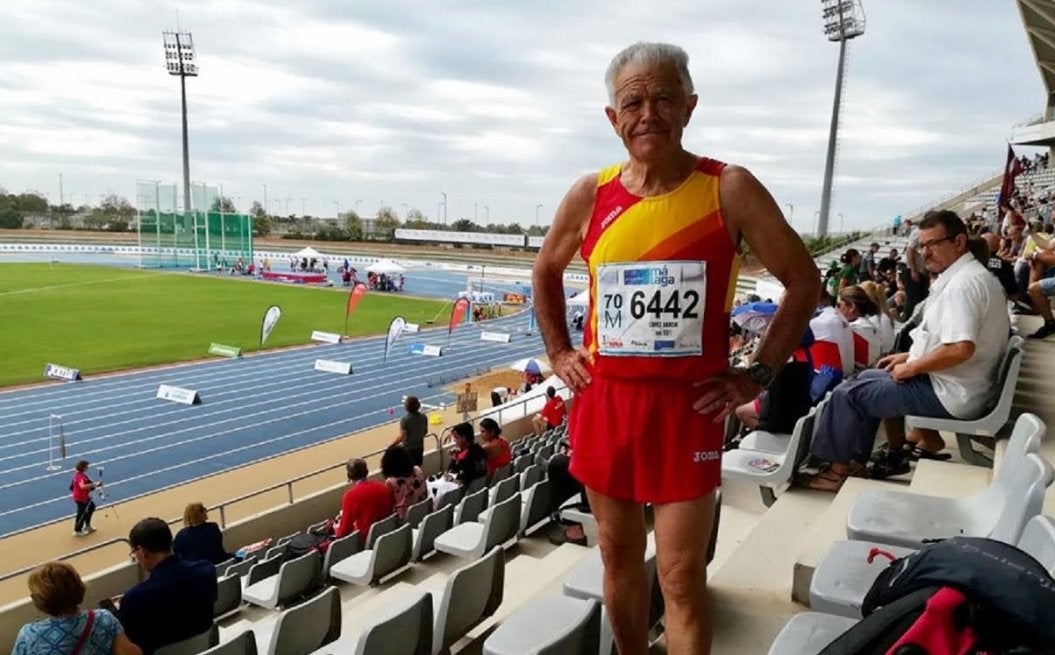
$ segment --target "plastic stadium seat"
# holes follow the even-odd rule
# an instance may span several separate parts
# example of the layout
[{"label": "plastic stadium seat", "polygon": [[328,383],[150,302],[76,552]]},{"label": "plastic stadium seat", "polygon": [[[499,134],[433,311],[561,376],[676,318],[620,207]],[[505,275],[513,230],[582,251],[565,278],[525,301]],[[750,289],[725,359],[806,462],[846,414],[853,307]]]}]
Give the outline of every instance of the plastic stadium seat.
[{"label": "plastic stadium seat", "polygon": [[337,587],[330,587],[316,597],[302,604],[282,612],[268,641],[267,655],[305,655],[333,642],[339,637],[341,630],[341,616],[340,595]]},{"label": "plastic stadium seat", "polygon": [[362,550],[360,535],[358,531],[354,531],[342,538],[331,541],[326,550],[320,572],[320,583],[325,583],[333,566]]},{"label": "plastic stadium seat", "polygon": [[977,465],[991,465],[991,461],[973,448],[973,441],[981,441],[989,447],[993,447],[996,435],[1008,423],[1015,389],[1018,380],[1022,356],[1021,348],[1023,341],[1021,337],[1015,336],[1010,339],[999,366],[998,381],[999,395],[993,408],[980,418],[970,420],[942,419],[912,416],[905,416],[906,425],[910,427],[930,429],[955,433],[961,455],[966,462]]},{"label": "plastic stadium seat", "polygon": [[857,620],[844,617],[825,614],[817,612],[804,612],[794,616],[787,622],[770,647],[767,655],[814,655],[822,650],[838,637],[856,624]]},{"label": "plastic stadium seat", "polygon": [[373,655],[379,653],[386,655],[431,655],[433,634],[433,606],[431,593],[417,592],[402,598],[395,605],[382,608],[379,616],[359,633],[351,635],[342,635],[341,639],[319,650],[318,655],[343,655],[353,652],[357,655]]},{"label": "plastic stadium seat", "polygon": [[492,487],[498,483],[512,476],[514,472],[512,464],[511,463],[495,470],[488,480],[488,485]]},{"label": "plastic stadium seat", "polygon": [[528,454],[521,454],[514,459],[513,466],[516,473],[523,473],[532,463],[532,457]]},{"label": "plastic stadium seat", "polygon": [[552,489],[550,480],[540,480],[530,487],[524,492],[518,536],[524,537],[535,531],[540,527],[549,523],[550,519],[550,508],[552,500]]},{"label": "plastic stadium seat", "polygon": [[226,576],[238,576],[240,577],[246,575],[252,567],[252,566],[260,561],[258,557],[254,555],[250,555],[240,562],[227,567],[223,575]]},{"label": "plastic stadium seat", "polygon": [[464,499],[456,508],[454,520],[455,524],[459,524],[476,521],[479,515],[488,506],[489,489],[483,488],[475,492],[466,495]]},{"label": "plastic stadium seat", "polygon": [[218,644],[219,640],[219,629],[214,623],[209,629],[199,634],[182,641],[166,645],[156,650],[154,655],[196,655]]},{"label": "plastic stadium seat", "polygon": [[364,546],[365,549],[372,549],[377,539],[399,527],[400,520],[397,514],[393,513],[383,519],[376,521],[370,526]]},{"label": "plastic stadium seat", "polygon": [[[877,545],[871,542],[849,541],[840,541],[833,544],[822,557],[814,572],[810,588],[810,606],[812,610],[859,619],[864,598],[879,574],[890,562],[884,557],[876,557],[870,565],[867,560],[871,549],[877,547],[892,554],[897,559],[917,551],[911,549]],[[1037,515],[1030,519],[1023,530],[1016,546],[1033,557],[1055,576],[1055,521],[1043,515]]]},{"label": "plastic stadium seat", "polygon": [[519,607],[486,639],[483,649],[484,655],[557,655],[567,653],[589,653],[598,652],[599,644],[601,605],[597,600],[582,600],[564,596],[547,595],[537,597]]},{"label": "plastic stadium seat", "polygon": [[333,565],[330,570],[330,577],[361,586],[373,585],[382,579],[398,572],[407,567],[412,557],[412,528],[408,525],[404,525],[394,530],[386,533],[377,538],[374,548],[361,551]]},{"label": "plastic stadium seat", "polygon": [[449,577],[441,596],[433,598],[434,613],[432,655],[448,654],[450,647],[476,626],[494,614],[503,601],[505,559],[503,550],[497,547],[492,549],[484,556],[453,572]]},{"label": "plastic stadium seat", "polygon": [[764,504],[769,507],[776,499],[776,492],[784,490],[790,483],[801,462],[808,452],[814,430],[814,426],[817,414],[815,408],[797,421],[790,437],[785,441],[786,449],[782,453],[751,450],[743,447],[726,452],[722,459],[722,479],[741,479],[753,482],[759,486]]},{"label": "plastic stadium seat", "polygon": [[220,578],[217,585],[217,598],[214,604],[213,617],[216,619],[228,616],[240,610],[242,605],[242,589],[240,577],[236,575],[233,575]]},{"label": "plastic stadium seat", "polygon": [[[253,580],[251,571],[249,582],[242,592],[243,599],[249,603],[270,609],[274,609],[302,596],[318,584],[322,561],[322,556],[317,550],[291,560],[281,562],[277,575],[273,575],[257,581]],[[260,566],[270,563],[266,562]]]},{"label": "plastic stadium seat", "polygon": [[425,499],[413,505],[408,508],[404,517],[403,522],[409,525],[413,528],[417,528],[424,517],[432,511],[432,502],[430,498],[426,497]]},{"label": "plastic stadium seat", "polygon": [[469,522],[458,524],[435,539],[435,546],[437,550],[460,557],[469,558],[479,558],[496,546],[500,546],[516,538],[519,525],[521,502],[521,495],[517,493],[508,499],[496,505],[484,523]]},{"label": "plastic stadium seat", "polygon": [[489,508],[485,509],[478,513],[476,521],[481,522],[485,521],[493,506],[507,499],[519,491],[520,483],[519,477],[510,477],[501,481],[496,485],[491,487],[489,495]]},{"label": "plastic stadium seat", "polygon": [[200,655],[257,655],[258,651],[254,632],[251,630],[246,630],[233,639],[202,652]]},{"label": "plastic stadium seat", "polygon": [[419,528],[413,528],[412,533],[413,541],[412,560],[418,562],[435,552],[434,542],[437,537],[453,527],[454,506],[448,505],[427,515],[422,521]]},{"label": "plastic stadium seat", "polygon": [[465,494],[465,490],[464,487],[460,487],[449,491],[442,496],[436,506],[434,511],[437,511],[447,506],[455,507],[463,498]]},{"label": "plastic stadium seat", "polygon": [[[925,540],[960,535],[996,538],[1008,542],[1016,541],[1027,521],[1042,511],[1045,489],[1052,483],[1053,473],[1050,463],[1032,452],[1016,470],[1014,475],[995,481],[984,491],[969,497],[952,500],[923,496],[918,500],[893,495],[860,497],[851,510],[848,522],[848,534],[852,539],[869,540],[909,547],[919,547]],[[884,515],[873,512],[891,512]]]},{"label": "plastic stadium seat", "polygon": [[523,491],[528,489],[545,477],[545,470],[541,465],[531,464],[521,473],[521,490]]}]

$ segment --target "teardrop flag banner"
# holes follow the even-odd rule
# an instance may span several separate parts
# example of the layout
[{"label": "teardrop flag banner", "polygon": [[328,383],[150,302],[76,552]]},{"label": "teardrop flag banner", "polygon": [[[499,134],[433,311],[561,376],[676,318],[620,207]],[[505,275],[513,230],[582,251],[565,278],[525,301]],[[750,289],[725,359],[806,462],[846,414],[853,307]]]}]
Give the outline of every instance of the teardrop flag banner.
[{"label": "teardrop flag banner", "polygon": [[344,334],[348,335],[348,322],[351,314],[353,313],[362,297],[367,293],[367,287],[364,283],[360,282],[354,285],[349,294],[346,311]]},{"label": "teardrop flag banner", "polygon": [[468,298],[462,297],[455,301],[453,306],[449,324],[448,337],[448,344],[449,346],[450,337],[453,331],[462,320],[466,314],[469,308],[470,302]]},{"label": "teardrop flag banner", "polygon": [[260,345],[262,347],[281,316],[281,311],[280,307],[276,305],[271,305],[266,311],[263,317],[262,321]]},{"label": "teardrop flag banner", "polygon": [[391,322],[388,331],[385,346],[383,361],[387,361],[387,355],[391,347],[402,333],[403,333],[406,322],[404,318],[400,316],[395,316]]}]

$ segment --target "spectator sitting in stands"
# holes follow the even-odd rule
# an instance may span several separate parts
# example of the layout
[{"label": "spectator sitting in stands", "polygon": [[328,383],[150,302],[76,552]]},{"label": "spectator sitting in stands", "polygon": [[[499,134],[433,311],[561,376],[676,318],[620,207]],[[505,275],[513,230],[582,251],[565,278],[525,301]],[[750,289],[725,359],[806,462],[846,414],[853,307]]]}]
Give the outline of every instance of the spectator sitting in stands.
[{"label": "spectator sitting in stands", "polygon": [[467,486],[477,479],[487,476],[487,456],[483,448],[475,442],[472,426],[468,423],[461,423],[454,426],[450,431],[455,443],[455,447],[450,454],[451,458],[447,474],[449,479],[453,479],[463,486]]},{"label": "spectator sitting in stands", "polygon": [[151,655],[160,647],[187,639],[208,630],[213,625],[213,607],[217,597],[217,581],[215,567],[209,562],[186,562],[172,552],[172,533],[166,522],[159,518],[152,517],[141,520],[130,530],[129,539],[134,559],[150,576],[127,591],[114,606],[118,608],[118,616],[129,639],[143,650],[144,655]]},{"label": "spectator sitting in stands", "polygon": [[381,471],[387,485],[391,492],[394,500],[394,508],[400,519],[404,518],[409,507],[425,499],[428,494],[424,473],[420,467],[415,465],[406,449],[400,445],[394,445],[386,449],[382,456],[381,463]]},{"label": "spectator sitting in stands", "polygon": [[840,256],[840,262],[842,266],[838,274],[838,285],[836,290],[839,291],[848,286],[857,284],[858,280],[858,274],[862,258],[859,251],[851,247]]},{"label": "spectator sitting in stands", "polygon": [[[984,262],[988,269],[998,280],[1008,299],[1017,302],[1019,297],[1019,284],[1016,278],[1016,272],[1019,266],[1017,262],[1013,268],[1011,263],[1004,259],[997,256],[1000,244],[1000,238],[995,234],[990,232],[981,235],[978,239],[980,243],[985,245],[985,257]],[[1024,286],[1028,286],[1028,276],[1029,266],[1028,262],[1021,262],[1026,274],[1026,282]],[[976,253],[976,257],[982,254],[980,246]]]},{"label": "spectator sitting in stands", "polygon": [[840,290],[836,308],[849,325],[853,336],[853,357],[855,369],[864,369],[872,367],[879,358],[881,346],[881,339],[877,323],[871,319],[878,314],[878,308],[861,286],[851,285]]},{"label": "spectator sitting in stands", "polygon": [[880,355],[889,354],[893,350],[896,333],[893,317],[885,293],[880,285],[871,281],[862,282],[860,286],[876,306],[877,314],[870,318],[878,331],[880,343]]},{"label": "spectator sitting in stands", "polygon": [[870,471],[872,477],[881,478],[908,472],[910,458],[938,458],[945,444],[936,432],[916,430],[906,444],[904,416],[913,415],[943,418],[972,418],[985,408],[994,390],[995,369],[1007,344],[1009,321],[1003,294],[995,278],[968,251],[966,228],[957,215],[950,211],[928,212],[919,228],[919,244],[927,271],[938,274],[919,326],[912,333],[913,343],[909,352],[881,358],[876,370],[866,371],[854,380],[837,387],[820,418],[812,447],[813,454],[831,465],[802,480],[808,487],[836,492],[848,476],[861,472],[869,456],[880,421],[884,424],[888,448],[879,454]]},{"label": "spectator sitting in stands", "polygon": [[235,556],[224,549],[222,532],[217,524],[213,522],[209,522],[206,508],[201,502],[194,502],[186,506],[183,516],[185,526],[176,535],[173,541],[173,551],[185,561],[207,561],[215,565]]},{"label": "spectator sitting in stands", "polygon": [[1034,234],[1029,238],[1036,243],[1036,249],[1031,257],[1030,266],[1030,283],[1028,289],[1028,296],[1033,308],[1044,320],[1044,324],[1035,332],[1028,337],[1035,339],[1045,339],[1055,333],[1055,322],[1049,298],[1055,294],[1055,279],[1052,275],[1055,271],[1055,242],[1048,237]]},{"label": "spectator sitting in stands", "polygon": [[342,538],[355,531],[359,532],[361,541],[365,542],[369,529],[375,522],[392,514],[394,510],[394,501],[392,491],[382,482],[367,479],[369,474],[367,464],[363,459],[355,458],[346,463],[346,471],[350,486],[343,496],[340,518],[334,526],[335,538]]},{"label": "spectator sitting in stands", "polygon": [[480,430],[481,444],[486,456],[486,475],[490,480],[497,470],[511,463],[512,457],[510,443],[501,435],[502,429],[495,420],[490,418],[484,418],[479,422]]},{"label": "spectator sitting in stands", "polygon": [[556,395],[556,389],[552,386],[548,386],[546,390],[547,402],[539,413],[533,416],[532,420],[533,430],[536,436],[543,434],[547,430],[559,426],[564,420],[567,413],[564,399]]},{"label": "spectator sitting in stands", "polygon": [[581,500],[579,510],[590,511],[588,497],[583,486],[569,471],[571,451],[566,442],[562,442],[560,452],[552,457],[547,464],[547,477],[551,485],[551,514],[556,524],[551,530],[548,536],[551,543],[558,545],[569,543],[586,546],[587,541],[582,524],[559,519],[559,511],[564,502],[579,493]]},{"label": "spectator sitting in stands", "polygon": [[78,653],[82,655],[141,655],[141,649],[130,641],[116,617],[108,610],[100,609],[83,612],[79,609],[85,594],[85,586],[77,572],[71,565],[61,562],[48,562],[36,568],[27,580],[32,604],[49,617],[22,626],[15,640],[11,655],[25,655]]}]

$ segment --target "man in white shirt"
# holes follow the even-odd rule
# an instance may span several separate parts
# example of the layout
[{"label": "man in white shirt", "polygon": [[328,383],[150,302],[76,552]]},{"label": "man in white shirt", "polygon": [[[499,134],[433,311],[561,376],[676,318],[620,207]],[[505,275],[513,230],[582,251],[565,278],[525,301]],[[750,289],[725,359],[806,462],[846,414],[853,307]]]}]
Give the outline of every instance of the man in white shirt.
[{"label": "man in white shirt", "polygon": [[947,418],[973,418],[985,410],[992,398],[997,367],[1007,344],[1010,327],[1004,295],[995,277],[969,252],[966,227],[956,214],[950,211],[929,212],[919,226],[919,247],[927,271],[938,276],[931,288],[920,325],[912,332],[913,344],[909,352],[882,357],[876,368],[837,388],[820,419],[812,450],[817,457],[833,463],[829,468],[806,480],[808,487],[836,491],[847,477],[861,470],[868,458],[880,420],[884,426],[889,449],[873,464],[870,477],[879,478],[908,472],[910,458],[946,458],[937,453],[945,446],[937,432],[918,431],[906,439],[904,416],[913,415]]}]

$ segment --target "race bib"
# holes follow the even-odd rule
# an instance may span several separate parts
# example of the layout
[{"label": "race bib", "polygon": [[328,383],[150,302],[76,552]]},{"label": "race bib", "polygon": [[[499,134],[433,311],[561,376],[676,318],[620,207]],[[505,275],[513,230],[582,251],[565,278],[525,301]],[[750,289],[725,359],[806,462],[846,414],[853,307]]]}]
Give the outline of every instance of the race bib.
[{"label": "race bib", "polygon": [[662,357],[702,355],[702,337],[706,288],[706,261],[658,261],[600,265],[597,270],[597,324],[599,354],[611,356],[649,356]]}]

